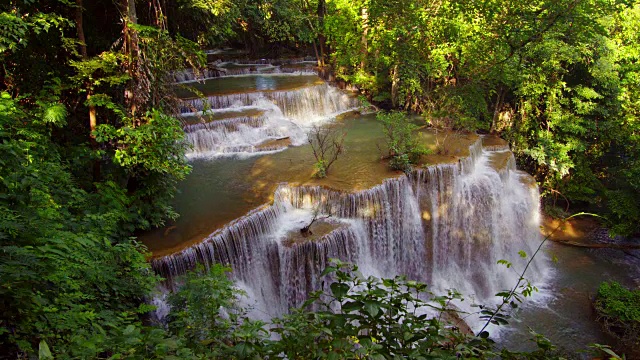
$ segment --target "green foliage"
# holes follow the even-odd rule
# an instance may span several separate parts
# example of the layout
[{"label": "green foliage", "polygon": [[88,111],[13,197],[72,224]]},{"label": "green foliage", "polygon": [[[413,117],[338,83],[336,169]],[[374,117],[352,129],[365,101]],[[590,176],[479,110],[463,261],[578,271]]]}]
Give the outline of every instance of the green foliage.
[{"label": "green foliage", "polygon": [[176,8],[175,17],[169,25],[172,27],[177,27],[182,35],[190,38],[202,46],[216,47],[221,45],[230,38],[235,38],[234,26],[241,15],[240,11],[241,3],[235,1],[225,0],[180,0],[176,2]]},{"label": "green foliage", "polygon": [[48,349],[55,354],[80,357],[93,356],[106,350],[105,333],[116,329],[138,324],[138,317],[149,309],[139,301],[153,289],[155,280],[145,259],[145,250],[133,240],[115,237],[122,222],[121,213],[124,209],[106,196],[109,192],[88,193],[76,185],[73,177],[53,142],[48,125],[64,126],[61,116],[54,116],[55,121],[39,121],[37,117],[51,116],[51,107],[27,112],[5,92],[0,99],[0,187],[3,195],[0,199],[0,235],[2,242],[0,253],[0,277],[4,280],[0,289],[0,348],[7,350],[16,347],[25,352],[46,354]]},{"label": "green foliage", "polygon": [[488,107],[483,89],[474,84],[456,87],[447,86],[440,88],[433,92],[429,99],[425,101],[425,109],[423,114],[426,118],[428,123],[433,127],[452,130],[457,129],[467,131],[474,131],[479,129],[488,130],[486,121],[482,121],[489,117],[487,109]]},{"label": "green foliage", "polygon": [[[76,31],[76,1],[44,1],[12,1],[0,5],[0,58],[2,63],[0,93],[0,275],[0,353],[19,357],[64,358],[146,358],[187,357],[192,352],[184,348],[180,340],[168,336],[164,330],[142,327],[142,319],[152,308],[144,303],[158,280],[149,267],[146,249],[131,237],[135,229],[148,228],[176,215],[169,205],[177,183],[189,170],[184,158],[185,142],[179,122],[168,114],[175,108],[167,73],[186,66],[200,66],[203,57],[193,42],[166,31],[160,18],[150,26],[139,23],[126,28],[136,33],[136,58],[122,51],[120,38],[122,30],[118,5],[98,7],[86,0],[83,11],[87,56],[81,58]],[[136,83],[133,102],[123,99],[125,87]],[[92,135],[89,124],[89,108],[100,126]]]},{"label": "green foliage", "polygon": [[594,306],[598,315],[598,320],[608,332],[619,338],[626,347],[637,353],[638,346],[640,346],[640,290],[630,290],[615,282],[605,282],[600,285],[594,302]]},{"label": "green foliage", "polygon": [[327,168],[326,161],[322,160],[318,160],[314,165],[315,170],[314,175],[315,177],[320,178],[325,178],[327,175]]},{"label": "green foliage", "polygon": [[226,277],[230,269],[217,264],[205,271],[201,266],[183,277],[184,282],[180,289],[170,295],[168,300],[172,310],[169,315],[169,331],[178,338],[183,340],[187,346],[197,354],[206,354],[206,358],[218,358],[222,359],[231,358],[257,358],[266,351],[267,333],[262,322],[249,320],[246,315],[246,309],[239,306],[238,301],[245,294],[235,287],[234,283]]},{"label": "green foliage", "polygon": [[[638,118],[640,111],[638,78],[640,4],[634,3],[613,3],[599,0],[550,2],[546,0],[508,3],[471,1],[460,4],[453,1],[436,2],[405,0],[399,2],[336,0],[327,3],[328,13],[324,21],[333,66],[338,76],[358,86],[363,94],[383,107],[408,110],[425,115],[430,125],[443,128],[499,132],[509,140],[521,167],[535,175],[548,201],[555,204],[558,193],[579,208],[590,207],[607,216],[615,233],[630,234],[640,231],[634,205],[638,200],[638,162]],[[400,156],[395,167],[404,168],[411,161]]]},{"label": "green foliage", "polygon": [[379,113],[376,118],[383,123],[383,129],[389,151],[389,156],[390,160],[389,164],[392,169],[406,172],[410,171],[412,166],[418,162],[421,155],[429,153],[426,149],[415,136],[414,132],[418,127],[407,119],[406,114],[399,112],[391,112],[389,113]]},{"label": "green foliage", "polygon": [[29,33],[39,34],[42,32],[48,32],[50,29],[61,30],[71,25],[71,21],[65,17],[52,13],[44,13],[36,12],[31,14],[27,13],[26,14],[20,13],[19,8],[2,6],[0,9],[0,25],[0,55],[6,51],[15,51],[22,47],[28,46],[28,37]]},{"label": "green foliage", "polygon": [[[124,55],[120,53],[112,51],[106,51],[94,57],[81,60],[73,60],[69,63],[75,70],[76,74],[70,78],[81,88],[78,90],[83,92],[87,90],[95,91],[105,86],[108,88],[124,84],[131,78],[120,70],[124,59]],[[88,89],[84,88],[86,83]]]},{"label": "green foliage", "polygon": [[623,190],[607,190],[605,193],[607,200],[609,214],[608,219],[613,221],[613,227],[611,228],[613,235],[618,234],[628,235],[636,233],[639,229],[640,217],[640,209],[638,208],[639,194],[634,190],[625,189]]},{"label": "green foliage", "polygon": [[[195,355],[191,349],[185,346],[184,342],[180,339],[175,337],[170,337],[164,329],[157,327],[148,327],[130,325],[120,328],[115,328],[104,336],[105,343],[104,347],[109,355],[109,359],[133,359],[137,360],[156,359],[201,359],[201,357]],[[81,358],[88,358],[101,356],[87,351]]]},{"label": "green foliage", "polygon": [[[205,342],[213,347],[219,347],[228,341],[227,336],[231,333],[231,329],[238,316],[237,312],[239,308],[236,304],[241,293],[225,275],[232,269],[215,264],[207,273],[201,267],[196,271],[188,273],[184,279],[184,283],[179,290],[169,296],[169,303],[172,308],[169,321],[171,332],[186,340],[191,347],[199,347]],[[222,309],[231,317],[223,318]]]},{"label": "green foliage", "polygon": [[[448,305],[451,300],[460,296],[455,294],[435,298],[435,304],[422,300],[426,294],[426,285],[400,277],[389,279],[365,278],[357,272],[357,267],[337,262],[322,273],[333,279],[329,287],[329,292],[314,294],[301,309],[276,321],[273,331],[279,335],[280,340],[274,344],[274,353],[282,353],[288,358],[357,359],[384,359],[401,358],[405,359],[475,357],[482,358],[492,346],[492,342],[485,337],[477,337],[462,333],[459,329],[440,321],[443,313],[455,313]],[[313,303],[317,310],[311,313],[302,309]],[[429,315],[430,310],[437,315]]]},{"label": "green foliage", "polygon": [[600,285],[596,299],[596,307],[603,316],[614,317],[624,322],[637,323],[636,325],[640,325],[640,290],[628,290],[618,283],[614,282],[605,282]]},{"label": "green foliage", "polygon": [[[227,269],[217,265],[209,271],[197,270],[187,274],[182,288],[171,296],[172,308],[168,327],[175,333],[185,335],[195,355],[213,359],[399,359],[454,359],[461,358],[488,359],[492,358],[513,359],[562,359],[567,358],[544,336],[531,331],[532,340],[538,348],[530,352],[515,352],[504,349],[496,349],[486,330],[475,335],[460,328],[463,314],[452,307],[452,302],[462,300],[461,294],[451,290],[447,295],[435,295],[428,292],[426,285],[400,276],[390,279],[366,277],[359,273],[356,266],[336,260],[321,274],[323,290],[312,293],[306,302],[283,317],[274,319],[269,325],[248,320],[243,309],[236,306],[240,293],[227,278]],[[615,354],[605,346],[595,345],[598,350],[608,354]],[[495,316],[495,324],[503,324],[503,317]]]},{"label": "green foliage", "polygon": [[140,68],[136,74],[137,88],[136,97],[143,98],[143,102],[136,104],[139,112],[146,111],[160,110],[169,113],[177,113],[178,101],[174,93],[173,83],[169,80],[173,71],[189,67],[196,70],[203,67],[206,59],[197,44],[179,35],[172,36],[168,31],[152,26],[147,26],[136,24],[131,26],[136,32],[139,50],[142,55],[138,58]]}]

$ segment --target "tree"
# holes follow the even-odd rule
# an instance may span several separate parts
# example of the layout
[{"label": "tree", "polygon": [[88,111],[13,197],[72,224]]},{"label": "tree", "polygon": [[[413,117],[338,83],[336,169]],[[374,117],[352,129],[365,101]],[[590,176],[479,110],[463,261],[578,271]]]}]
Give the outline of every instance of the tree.
[{"label": "tree", "polygon": [[[65,358],[90,358],[129,351],[137,346],[126,343],[134,339],[163,347],[166,352],[137,349],[140,353],[173,355],[183,350],[160,329],[149,329],[142,326],[142,319],[152,308],[144,303],[158,280],[149,267],[146,249],[132,238],[134,230],[159,224],[175,214],[169,205],[176,184],[189,170],[184,158],[184,137],[178,120],[172,117],[172,98],[166,73],[202,57],[188,40],[168,33],[156,19],[141,18],[134,22],[134,1],[125,2],[125,46],[121,49],[118,7],[100,2],[12,1],[0,4],[0,58],[3,64],[0,70],[0,187],[3,195],[0,200],[0,275],[4,281],[0,289],[0,353],[22,358],[37,353]],[[134,101],[124,100],[125,86],[130,92]],[[139,79],[154,87],[146,92]],[[102,171],[94,173],[92,164],[99,164]],[[158,2],[152,1],[148,5],[158,11]]]},{"label": "tree", "polygon": [[136,242],[119,236],[119,227],[127,218],[125,194],[115,184],[107,182],[99,186],[96,193],[89,193],[75,185],[75,179],[52,140],[52,130],[66,125],[64,107],[47,105],[27,111],[6,93],[0,95],[0,151],[2,158],[0,169],[0,188],[4,195],[0,201],[0,277],[4,280],[0,290],[0,347],[2,354],[27,354],[35,352],[40,341],[45,341],[54,354],[80,357],[93,356],[107,349],[104,332],[138,323],[138,316],[150,309],[140,301],[153,289],[156,279],[150,272],[143,248]]},{"label": "tree", "polygon": [[343,153],[344,149],[343,143],[346,133],[342,132],[338,126],[334,124],[321,126],[314,125],[307,136],[309,144],[310,144],[316,161],[315,165],[316,171],[315,176],[319,178],[323,178],[327,176],[330,167],[338,158]]},{"label": "tree", "polygon": [[404,113],[398,112],[391,112],[389,113],[379,113],[376,118],[383,123],[383,129],[388,149],[389,165],[392,169],[407,172],[411,170],[412,166],[418,162],[421,155],[428,153],[427,149],[416,139],[414,132],[418,127],[409,121]]},{"label": "tree", "polygon": [[[543,189],[546,204],[552,206],[566,198],[576,210],[591,209],[607,215],[617,233],[630,234],[638,231],[635,182],[625,180],[635,173],[635,145],[636,120],[640,106],[635,100],[637,70],[638,28],[638,5],[630,3],[615,4],[598,0],[549,2],[545,0],[530,2],[517,1],[506,4],[498,2],[404,1],[390,3],[382,1],[336,1],[327,2],[327,15],[323,18],[331,51],[331,63],[337,76],[355,85],[374,102],[383,108],[407,110],[423,114],[430,125],[455,129],[492,131],[508,139],[521,167],[534,175]],[[366,21],[362,21],[363,10],[367,14]]]}]

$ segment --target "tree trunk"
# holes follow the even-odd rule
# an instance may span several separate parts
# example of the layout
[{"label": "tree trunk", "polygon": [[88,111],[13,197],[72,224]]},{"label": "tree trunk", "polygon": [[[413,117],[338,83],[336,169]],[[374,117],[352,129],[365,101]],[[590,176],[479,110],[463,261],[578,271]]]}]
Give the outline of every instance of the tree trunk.
[{"label": "tree trunk", "polygon": [[137,108],[137,103],[135,93],[135,89],[138,75],[136,71],[139,59],[139,53],[137,32],[129,26],[137,24],[137,16],[135,4],[135,0],[121,0],[121,9],[123,20],[123,30],[125,49],[125,53],[128,57],[127,72],[130,77],[129,83],[125,92],[125,98],[129,106],[129,110],[132,117],[134,118],[133,125],[136,126],[135,116]]},{"label": "tree trunk", "polygon": [[[80,52],[83,59],[88,59],[86,40],[83,27],[83,0],[76,0],[76,12],[75,16],[76,24],[77,36],[80,43]],[[97,120],[96,107],[93,105],[89,105],[89,115],[90,137],[90,142],[93,149],[97,151],[98,145],[95,138],[94,132],[97,126]],[[100,159],[94,161],[93,166],[93,178],[94,182],[99,182],[101,172]],[[87,101],[89,101],[92,95],[91,84],[89,84],[89,89],[87,89]]]},{"label": "tree trunk", "polygon": [[318,40],[320,56],[318,65],[321,67],[325,67],[325,48],[326,38],[324,35],[324,17],[326,13],[326,4],[325,0],[319,0],[318,3],[317,15],[318,17]]},{"label": "tree trunk", "polygon": [[392,69],[391,79],[392,79],[391,95],[392,105],[395,109],[398,105],[398,94],[399,88],[398,90],[399,81],[398,70],[398,66],[396,63]]},{"label": "tree trunk", "polygon": [[317,62],[318,67],[322,67],[322,61],[321,56],[319,52],[318,47],[315,40],[312,43]]},{"label": "tree trunk", "polygon": [[367,39],[368,31],[368,9],[364,6],[361,11],[362,26],[363,32],[362,30],[361,47],[362,45],[361,54],[361,65],[360,63],[361,70],[365,68],[368,51],[368,43]]},{"label": "tree trunk", "polygon": [[[78,39],[80,43],[80,51],[82,56],[85,61],[88,57],[85,37],[83,27],[83,0],[76,0],[76,26]],[[89,106],[89,119],[90,129],[92,133],[96,128],[97,124],[96,111],[95,106]],[[91,99],[92,91],[88,90],[87,96],[87,100]],[[91,135],[92,139],[95,136]]]},{"label": "tree trunk", "polygon": [[88,58],[85,38],[83,27],[83,0],[76,0],[76,24],[77,36],[80,43],[80,52],[83,58]]},{"label": "tree trunk", "polygon": [[497,132],[496,125],[497,127],[497,123],[503,103],[504,97],[504,93],[505,93],[504,89],[500,86],[498,89],[496,103],[494,108],[494,112],[491,127],[489,132],[493,134]]},{"label": "tree trunk", "polygon": [[164,30],[168,29],[166,21],[166,17],[162,9],[162,5],[160,0],[152,0],[152,5],[155,13],[156,25],[157,25],[159,29]]}]

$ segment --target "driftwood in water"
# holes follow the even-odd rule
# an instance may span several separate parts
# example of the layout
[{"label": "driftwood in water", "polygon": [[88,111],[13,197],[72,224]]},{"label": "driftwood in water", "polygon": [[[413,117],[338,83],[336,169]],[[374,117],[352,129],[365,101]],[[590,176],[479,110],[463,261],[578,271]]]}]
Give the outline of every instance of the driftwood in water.
[{"label": "driftwood in water", "polygon": [[302,228],[300,230],[301,235],[304,237],[308,237],[309,235],[313,235],[312,231],[310,229],[313,224],[318,220],[323,220],[328,218],[331,217],[331,214],[325,216],[321,218],[318,218],[320,211],[319,207],[314,210],[314,214],[312,219],[310,223]]},{"label": "driftwood in water", "polygon": [[310,229],[311,224],[307,226],[306,226],[301,229],[300,228],[300,233],[301,233],[303,237],[308,237],[309,235],[313,235],[313,234]]},{"label": "driftwood in water", "polygon": [[302,228],[300,230],[301,235],[304,237],[308,237],[309,235],[313,235],[313,234],[310,229],[313,224],[317,219],[318,214],[319,210],[317,208],[314,212],[314,215],[310,223]]},{"label": "driftwood in water", "polygon": [[627,244],[605,243],[590,243],[592,244],[576,242],[559,240],[551,240],[560,244],[571,246],[587,248],[605,248],[622,249],[626,250],[633,249],[640,249],[640,244]]}]

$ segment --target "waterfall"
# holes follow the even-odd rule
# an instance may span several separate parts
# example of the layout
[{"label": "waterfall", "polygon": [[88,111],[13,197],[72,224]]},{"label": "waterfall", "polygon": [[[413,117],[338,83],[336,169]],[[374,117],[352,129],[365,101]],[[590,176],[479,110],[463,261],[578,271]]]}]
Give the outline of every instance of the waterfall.
[{"label": "waterfall", "polygon": [[[229,264],[233,269],[233,276],[251,295],[256,307],[270,316],[277,316],[302,303],[309,292],[320,288],[318,276],[331,257],[357,263],[365,274],[387,277],[403,274],[410,278],[428,283],[436,294],[453,288],[481,303],[493,302],[495,293],[513,287],[519,277],[513,270],[521,270],[528,259],[520,259],[517,252],[524,251],[531,256],[541,241],[538,229],[539,219],[538,189],[527,184],[527,175],[517,170],[511,153],[502,148],[483,148],[480,139],[470,149],[470,155],[453,164],[443,164],[417,169],[408,176],[388,179],[378,186],[354,193],[346,193],[319,187],[281,185],[275,192],[273,203],[259,208],[214,233],[202,242],[180,252],[152,260],[153,269],[167,279],[168,286],[174,286],[176,278],[199,263],[209,266],[213,263]],[[311,240],[289,241],[318,214],[322,215],[324,224],[328,231]],[[526,277],[538,281],[544,278],[546,266],[544,255],[540,255],[533,263]],[[496,263],[504,258],[514,264],[512,270]],[[495,164],[495,156],[503,159],[500,167]]]},{"label": "waterfall", "polygon": [[224,75],[224,71],[214,68],[205,68],[195,71],[192,69],[187,69],[176,71],[172,73],[172,79],[174,83],[186,83],[198,81],[218,77]]},{"label": "waterfall", "polygon": [[249,106],[262,99],[267,99],[280,108],[285,116],[300,121],[311,118],[324,117],[351,109],[358,105],[358,100],[327,84],[322,84],[293,90],[238,93],[210,96],[204,99],[198,98],[183,100],[181,109],[183,114],[188,114],[213,109],[220,109],[232,107]]},{"label": "waterfall", "polygon": [[191,68],[173,71],[170,75],[169,80],[176,84],[182,84],[222,77],[237,76],[256,74],[279,73],[291,73],[311,75],[317,75],[318,73],[316,61],[309,61],[302,58],[292,59],[285,62],[272,59],[246,60],[237,60],[233,62],[223,62],[217,61],[204,68],[196,70]]},{"label": "waterfall", "polygon": [[252,153],[285,149],[286,145],[263,146],[265,142],[271,140],[295,137],[296,145],[302,142],[304,135],[296,125],[284,119],[278,109],[271,109],[261,116],[247,117],[239,117],[185,126],[186,139],[192,144],[192,150],[186,154],[190,158],[201,156],[242,153]]},{"label": "waterfall", "polygon": [[[326,84],[292,90],[239,93],[211,96],[206,99],[194,99],[184,100],[184,111],[202,111],[206,109],[211,113],[245,109],[260,109],[265,113],[258,117],[242,117],[213,121],[206,123],[185,126],[186,138],[193,147],[187,154],[188,158],[217,156],[231,154],[250,154],[281,150],[290,145],[298,146],[306,142],[306,132],[312,125],[325,122],[341,113],[355,109],[358,105],[357,99]],[[280,143],[269,143],[279,139],[288,141]]]}]

